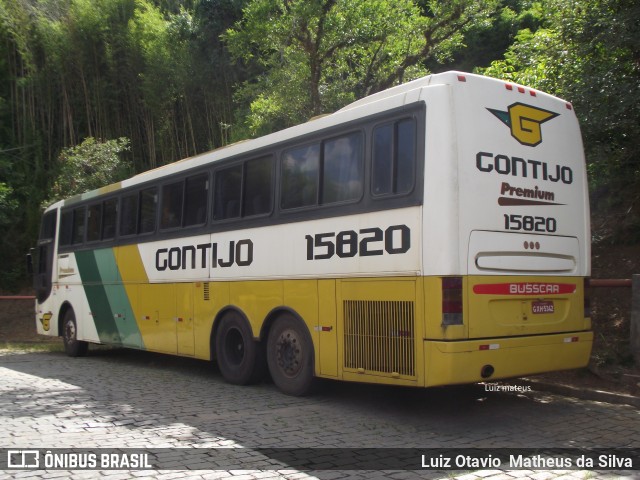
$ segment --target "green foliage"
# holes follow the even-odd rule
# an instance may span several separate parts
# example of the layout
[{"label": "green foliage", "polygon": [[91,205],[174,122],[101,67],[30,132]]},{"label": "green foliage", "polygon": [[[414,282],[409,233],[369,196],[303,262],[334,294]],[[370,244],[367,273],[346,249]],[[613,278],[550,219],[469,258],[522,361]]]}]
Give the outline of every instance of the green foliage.
[{"label": "green foliage", "polygon": [[353,100],[427,73],[424,62],[431,58],[443,62],[461,48],[464,32],[472,26],[485,23],[498,4],[492,0],[425,1],[417,3],[412,0],[293,0],[289,1],[251,0],[243,11],[243,19],[225,33],[225,38],[236,60],[259,63],[265,73],[243,84],[236,96],[246,120],[239,136],[262,134],[304,121],[313,116],[336,110]]},{"label": "green foliage", "polygon": [[47,199],[49,203],[115,183],[130,176],[132,172],[130,163],[123,159],[121,153],[130,150],[130,139],[124,138],[102,141],[89,137],[79,145],[65,149],[59,155],[59,172],[51,190],[51,196]]},{"label": "green foliage", "polygon": [[13,216],[15,213],[19,206],[17,201],[13,195],[13,189],[5,183],[0,182],[0,227],[5,227],[13,221]]}]

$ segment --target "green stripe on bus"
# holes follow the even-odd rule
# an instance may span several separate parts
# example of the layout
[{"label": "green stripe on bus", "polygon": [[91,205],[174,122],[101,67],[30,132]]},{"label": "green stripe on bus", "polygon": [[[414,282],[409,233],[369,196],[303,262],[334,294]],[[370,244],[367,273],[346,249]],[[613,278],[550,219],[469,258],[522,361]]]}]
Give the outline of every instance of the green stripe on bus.
[{"label": "green stripe on bus", "polygon": [[102,280],[93,251],[82,251],[75,253],[76,260],[81,278],[99,338],[101,342],[120,344],[120,337],[113,313],[104,287],[101,282]]},{"label": "green stripe on bus", "polygon": [[122,279],[118,269],[113,249],[108,248],[94,251],[97,267],[103,283],[105,287],[106,296],[110,305],[110,309],[114,316],[116,326],[120,335],[120,340],[123,345],[141,348],[144,346],[140,330],[139,330],[130,300],[122,283]]}]

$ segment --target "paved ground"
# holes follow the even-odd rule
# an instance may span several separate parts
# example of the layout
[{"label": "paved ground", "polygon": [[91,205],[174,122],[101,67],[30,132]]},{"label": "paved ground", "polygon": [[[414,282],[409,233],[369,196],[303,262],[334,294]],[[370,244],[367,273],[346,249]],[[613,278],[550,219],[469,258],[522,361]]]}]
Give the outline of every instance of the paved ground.
[{"label": "paved ground", "polygon": [[[472,448],[484,448],[495,454],[505,448],[581,448],[630,447],[637,456],[640,445],[640,412],[634,407],[577,400],[536,391],[519,394],[488,391],[482,386],[419,390],[325,382],[319,393],[306,399],[283,396],[271,383],[242,388],[225,384],[217,371],[207,363],[140,352],[104,349],[91,352],[88,358],[70,359],[59,353],[0,352],[0,449],[15,448],[66,449],[125,448],[150,449],[155,455],[152,469],[132,471],[104,470],[0,470],[0,478],[103,478],[110,480],[133,477],[162,479],[185,478],[233,478],[237,480],[271,478],[301,479],[442,478],[506,480],[514,478],[552,479],[599,478],[640,478],[640,471],[583,469],[547,470],[533,467],[512,469],[507,461],[498,468],[469,468],[454,471],[414,470],[363,471],[327,469],[302,472],[295,469],[296,463],[282,460],[280,448],[305,453],[318,452],[325,467],[330,468],[340,451],[361,459],[360,465],[377,465],[388,455],[394,469],[393,456],[439,453],[452,458]],[[227,455],[213,447],[243,447]],[[417,450],[376,450],[385,448],[413,448]]]}]

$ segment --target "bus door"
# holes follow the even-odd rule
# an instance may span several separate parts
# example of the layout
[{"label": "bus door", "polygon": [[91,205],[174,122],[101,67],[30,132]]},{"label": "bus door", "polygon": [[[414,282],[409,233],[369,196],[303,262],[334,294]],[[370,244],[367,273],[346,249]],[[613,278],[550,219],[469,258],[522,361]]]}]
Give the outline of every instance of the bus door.
[{"label": "bus door", "polygon": [[42,223],[36,251],[36,257],[33,274],[33,285],[38,303],[42,303],[48,298],[51,293],[53,280],[53,265],[54,253],[56,242],[56,230],[58,209],[45,213]]}]

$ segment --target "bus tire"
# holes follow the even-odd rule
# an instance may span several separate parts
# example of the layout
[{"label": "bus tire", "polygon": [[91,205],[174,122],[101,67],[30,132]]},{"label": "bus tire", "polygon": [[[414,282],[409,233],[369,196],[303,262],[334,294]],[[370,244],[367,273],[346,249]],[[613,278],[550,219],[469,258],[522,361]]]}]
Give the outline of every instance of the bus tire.
[{"label": "bus tire", "polygon": [[269,332],[267,344],[267,361],[270,373],[275,384],[283,393],[294,396],[301,396],[311,393],[315,384],[314,369],[314,352],[312,340],[307,328],[302,321],[290,314],[284,314],[277,318]]},{"label": "bus tire", "polygon": [[225,380],[229,383],[237,385],[246,385],[257,382],[263,377],[264,369],[264,358],[262,344],[254,340],[251,329],[247,321],[238,312],[228,312],[221,319],[215,337],[215,351],[219,368]]},{"label": "bus tire", "polygon": [[69,308],[65,313],[63,317],[63,326],[62,333],[64,346],[66,354],[71,357],[81,357],[86,355],[88,348],[88,342],[78,340],[77,335],[77,323],[75,318],[75,314],[72,308]]}]

